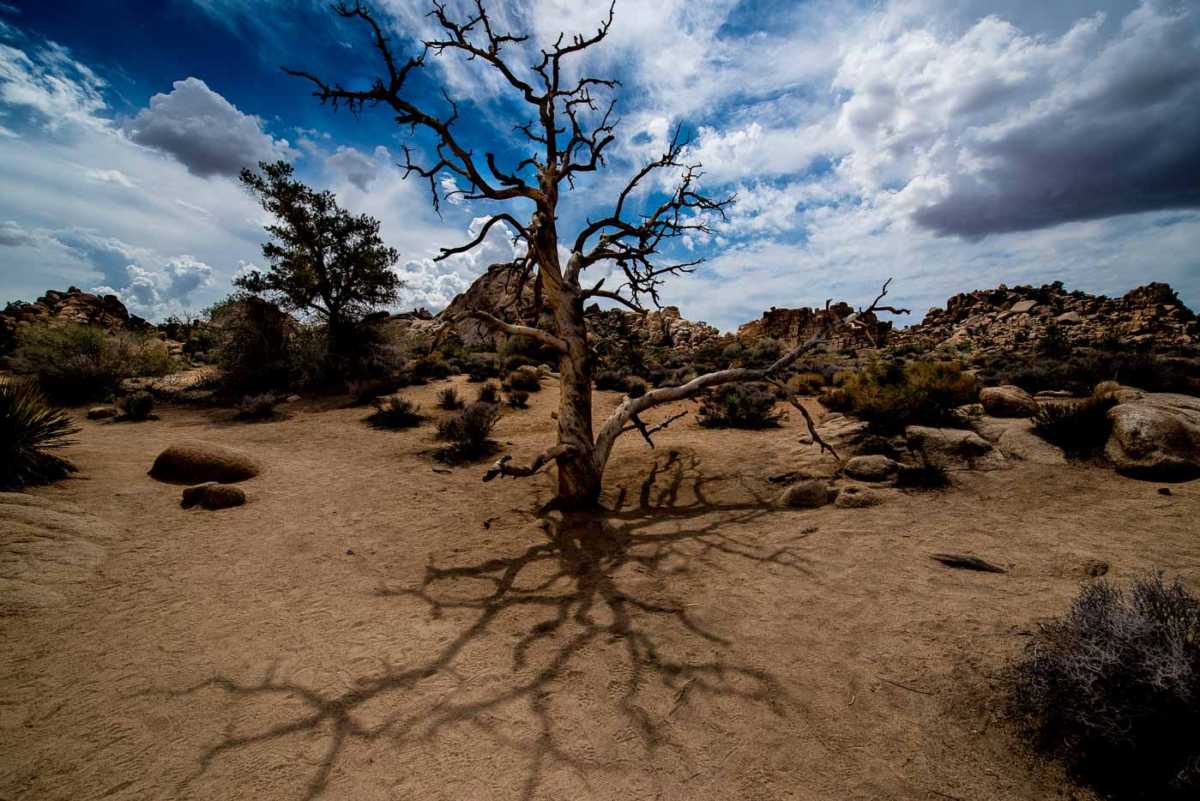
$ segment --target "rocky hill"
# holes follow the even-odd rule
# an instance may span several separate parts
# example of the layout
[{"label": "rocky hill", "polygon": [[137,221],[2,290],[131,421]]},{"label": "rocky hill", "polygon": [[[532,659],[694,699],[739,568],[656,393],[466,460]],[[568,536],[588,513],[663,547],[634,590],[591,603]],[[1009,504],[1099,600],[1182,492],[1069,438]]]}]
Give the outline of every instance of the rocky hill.
[{"label": "rocky hill", "polygon": [[[778,340],[786,347],[793,347],[820,332],[822,326],[823,310],[805,307],[799,308],[780,308],[772,307],[758,320],[751,321],[738,327],[737,336],[740,340],[751,341],[766,338]],[[881,347],[887,343],[893,327],[891,321],[881,321],[872,313],[867,313],[861,319],[872,342]],[[839,317],[845,317],[855,311],[848,303],[840,302],[830,305],[830,311]],[[830,346],[837,348],[846,343],[836,339]]]},{"label": "rocky hill", "polygon": [[1047,352],[1063,346],[1115,350],[1126,347],[1158,354],[1186,354],[1200,346],[1200,319],[1178,299],[1177,294],[1167,284],[1151,283],[1132,290],[1119,298],[1092,295],[1079,291],[1066,292],[1061,281],[1041,286],[1000,287],[959,294],[949,298],[945,308],[932,308],[921,323],[895,333],[889,342],[893,347],[916,346],[922,349],[953,348],[980,353]]},{"label": "rocky hill", "polygon": [[142,318],[130,314],[124,304],[114,295],[98,295],[84,292],[73,285],[64,292],[50,290],[32,303],[19,301],[10,302],[0,314],[0,354],[12,347],[19,326],[36,322],[63,323],[72,323],[98,326],[110,331],[121,330],[150,331],[155,327]]}]

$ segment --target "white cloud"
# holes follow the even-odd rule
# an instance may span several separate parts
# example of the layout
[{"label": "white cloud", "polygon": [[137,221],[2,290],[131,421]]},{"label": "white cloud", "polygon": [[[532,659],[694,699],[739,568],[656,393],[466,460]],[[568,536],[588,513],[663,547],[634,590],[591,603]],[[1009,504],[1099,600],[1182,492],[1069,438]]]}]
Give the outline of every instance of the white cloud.
[{"label": "white cloud", "polygon": [[109,169],[88,168],[84,170],[85,177],[94,182],[115,184],[127,188],[134,188],[134,184],[131,179],[119,170]]}]

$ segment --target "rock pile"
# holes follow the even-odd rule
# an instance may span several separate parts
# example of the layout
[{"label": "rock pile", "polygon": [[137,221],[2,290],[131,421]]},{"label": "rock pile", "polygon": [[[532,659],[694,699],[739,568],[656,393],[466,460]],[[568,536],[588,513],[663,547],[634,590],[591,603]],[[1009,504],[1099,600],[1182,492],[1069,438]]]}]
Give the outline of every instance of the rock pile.
[{"label": "rock pile", "polygon": [[1059,345],[1108,349],[1133,348],[1163,354],[1177,353],[1200,347],[1200,321],[1167,284],[1153,283],[1137,288],[1116,299],[1092,295],[1079,291],[1067,292],[1060,281],[1039,287],[1023,286],[974,291],[949,297],[945,309],[931,308],[921,323],[893,334],[891,346],[915,345],[927,349],[952,346],[977,353],[1011,353],[1047,351]]},{"label": "rock pile", "polygon": [[[748,342],[765,338],[779,340],[785,347],[792,348],[824,330],[824,310],[804,307],[791,309],[773,307],[763,313],[762,318],[740,325],[737,331],[737,338]],[[861,319],[869,339],[877,346],[882,346],[888,342],[892,329],[891,321],[881,321],[872,313],[867,313]],[[841,302],[830,305],[829,311],[841,319],[855,311],[848,303]],[[831,342],[831,347],[837,348],[849,343],[852,335],[847,334]],[[856,344],[861,344],[863,338],[860,334],[852,336]]]}]

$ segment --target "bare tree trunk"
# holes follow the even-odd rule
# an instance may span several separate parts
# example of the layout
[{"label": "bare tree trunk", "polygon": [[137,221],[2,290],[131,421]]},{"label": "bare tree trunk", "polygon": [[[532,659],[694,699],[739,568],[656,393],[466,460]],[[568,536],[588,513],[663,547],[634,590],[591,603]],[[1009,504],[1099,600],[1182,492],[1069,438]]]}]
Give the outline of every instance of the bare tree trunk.
[{"label": "bare tree trunk", "polygon": [[[565,452],[557,459],[559,492],[557,501],[562,507],[576,509],[595,506],[600,496],[602,469],[596,460],[592,421],[592,387],[591,364],[582,300],[577,290],[557,280],[546,280],[547,299],[553,310],[557,334],[568,346],[560,358],[560,404],[558,414],[558,444]],[[558,271],[546,271],[547,279]]]}]

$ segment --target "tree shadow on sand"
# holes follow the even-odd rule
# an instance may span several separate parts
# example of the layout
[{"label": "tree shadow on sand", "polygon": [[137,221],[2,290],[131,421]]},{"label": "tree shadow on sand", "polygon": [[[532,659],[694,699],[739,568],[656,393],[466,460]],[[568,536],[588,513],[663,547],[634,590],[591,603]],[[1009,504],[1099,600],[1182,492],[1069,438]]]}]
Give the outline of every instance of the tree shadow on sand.
[{"label": "tree shadow on sand", "polygon": [[[619,490],[613,512],[549,516],[541,522],[547,538],[516,555],[456,566],[429,565],[419,587],[379,589],[381,596],[415,598],[426,604],[432,617],[464,616],[472,622],[427,662],[360,679],[350,691],[330,695],[269,676],[257,683],[242,683],[223,675],[173,695],[185,695],[210,687],[256,703],[272,697],[302,701],[306,711],[286,723],[251,734],[226,736],[202,752],[198,768],[183,784],[199,778],[222,754],[294,734],[328,732],[328,745],[303,794],[305,800],[320,797],[350,740],[391,740],[397,745],[432,740],[452,727],[467,725],[496,744],[523,753],[528,761],[520,798],[533,799],[548,767],[562,765],[581,775],[620,769],[577,758],[565,744],[550,703],[550,686],[562,678],[590,647],[618,643],[624,662],[616,712],[639,733],[647,752],[670,740],[667,716],[650,714],[638,701],[640,691],[653,681],[675,695],[671,714],[704,695],[761,705],[777,716],[786,716],[793,702],[773,674],[738,659],[736,643],[698,621],[683,602],[668,598],[671,578],[694,567],[720,571],[729,559],[802,574],[807,572],[796,543],[812,531],[795,533],[787,544],[764,543],[723,533],[722,528],[746,523],[776,512],[765,498],[724,505],[705,499],[707,484],[718,479],[703,477],[696,460],[673,453],[659,457],[628,508],[629,493]],[[420,711],[400,709],[371,727],[355,720],[356,711],[385,692],[412,690],[429,678],[454,671],[465,648],[502,634],[493,630],[506,613],[527,617],[529,609],[544,610],[545,616],[503,649],[511,649],[510,681],[481,696],[455,690],[432,707],[419,703]],[[515,703],[525,704],[535,724],[530,737],[514,738],[497,727],[495,709]],[[704,645],[710,659],[679,658],[679,645],[663,647],[665,634]],[[651,578],[652,590],[631,587],[630,575]]]}]

